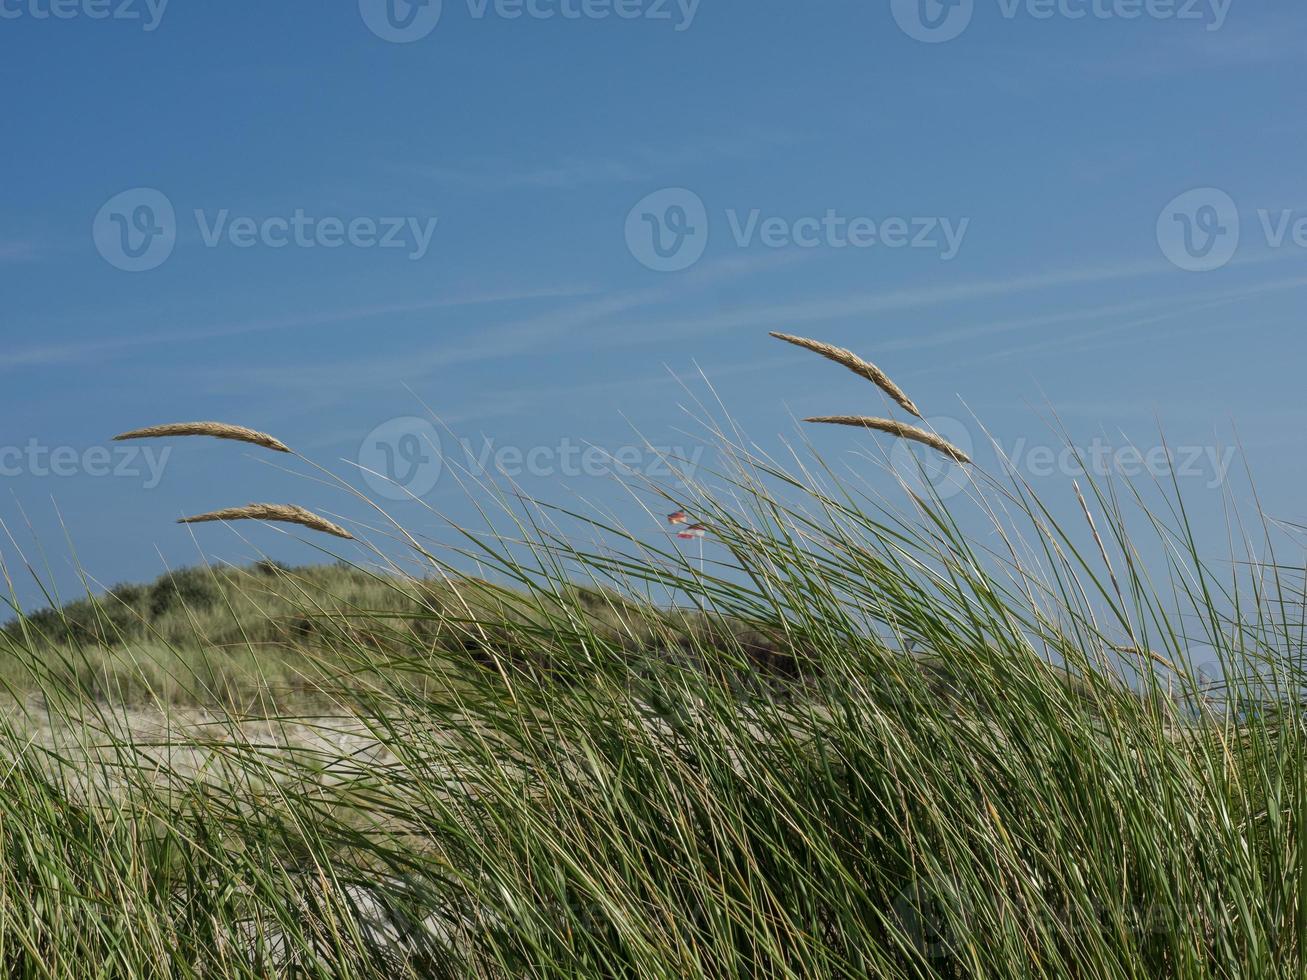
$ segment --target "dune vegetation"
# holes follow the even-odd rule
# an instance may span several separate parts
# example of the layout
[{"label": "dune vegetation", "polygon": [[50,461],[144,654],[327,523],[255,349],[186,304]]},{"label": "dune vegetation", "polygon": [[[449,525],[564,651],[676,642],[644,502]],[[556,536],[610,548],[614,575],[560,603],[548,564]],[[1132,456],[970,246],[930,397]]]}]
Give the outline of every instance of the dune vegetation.
[{"label": "dune vegetation", "polygon": [[[1061,524],[1016,474],[969,473],[968,491],[950,501],[892,486],[893,474],[843,477],[802,448],[785,467],[718,428],[718,472],[678,488],[632,486],[652,515],[682,507],[709,530],[714,557],[703,564],[659,535],[627,530],[606,517],[486,490],[491,531],[469,531],[447,556],[404,534],[423,573],[403,574],[367,550],[371,532],[359,526],[339,565],[194,568],[12,620],[0,634],[0,667],[10,702],[0,721],[0,965],[12,977],[1249,977],[1302,976],[1307,922],[1298,818],[1307,812],[1307,741],[1302,714],[1303,577],[1259,547],[1272,529],[1243,525],[1247,550],[1216,566],[1200,556],[1177,487],[1160,513],[1121,486],[1067,486],[1087,520]],[[1145,536],[1163,544],[1163,569],[1140,557]],[[1218,678],[1193,661],[1199,643],[1220,663]],[[983,534],[963,531],[961,509],[988,520]],[[906,507],[890,508],[871,486],[898,493]]]}]

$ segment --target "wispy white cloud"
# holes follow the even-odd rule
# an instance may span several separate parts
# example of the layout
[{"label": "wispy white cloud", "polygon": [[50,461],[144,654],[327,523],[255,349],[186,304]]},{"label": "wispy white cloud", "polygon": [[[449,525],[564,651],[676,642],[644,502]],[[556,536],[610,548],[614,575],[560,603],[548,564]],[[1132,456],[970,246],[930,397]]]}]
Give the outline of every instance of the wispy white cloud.
[{"label": "wispy white cloud", "polygon": [[1157,39],[1147,49],[1133,51],[1129,57],[1087,62],[1083,66],[1086,71],[1095,75],[1128,78],[1192,75],[1204,71],[1259,67],[1300,60],[1307,54],[1307,24],[1296,10],[1293,14],[1268,13],[1252,5],[1240,3],[1218,30],[1207,30],[1197,25],[1167,25],[1176,29],[1153,33],[1148,37]]},{"label": "wispy white cloud", "polygon": [[185,332],[152,333],[5,350],[0,355],[0,369],[64,364],[164,344],[186,343],[379,319],[391,316],[462,307],[532,300],[576,297],[589,294],[590,288],[565,286],[466,294],[391,304],[381,304],[337,310],[312,311],[217,324]]},{"label": "wispy white cloud", "polygon": [[631,183],[673,178],[677,172],[716,160],[750,157],[790,141],[793,137],[777,132],[752,131],[715,139],[701,140],[674,146],[635,148],[620,156],[595,156],[573,155],[527,167],[514,162],[492,159],[475,160],[461,165],[406,165],[392,170],[476,190],[567,189],[598,185]]},{"label": "wispy white cloud", "polygon": [[788,303],[746,307],[691,319],[682,318],[640,325],[633,333],[638,335],[701,334],[780,323],[793,325],[818,323],[831,320],[913,310],[990,298],[998,298],[1062,287],[1109,282],[1175,272],[1174,267],[1159,260],[1108,267],[1080,267],[1041,274],[968,281],[949,286],[930,285],[893,290],[861,292],[842,296],[800,300]]},{"label": "wispy white cloud", "polygon": [[[1307,28],[1299,9],[1291,15],[1264,15],[1250,21],[1232,19],[1218,31],[1195,31],[1172,35],[1167,46],[1177,62],[1187,59],[1190,69],[1206,66],[1223,67],[1242,67],[1269,64],[1285,61],[1302,60],[1307,51]],[[1244,8],[1250,12],[1256,8]]]},{"label": "wispy white cloud", "polygon": [[[969,282],[950,287],[924,287],[752,307],[673,319],[633,320],[629,314],[687,296],[722,281],[769,270],[776,262],[795,261],[788,253],[737,257],[699,267],[694,273],[667,280],[665,284],[595,296],[538,315],[498,324],[467,340],[366,358],[333,359],[298,366],[292,377],[277,369],[250,366],[241,375],[242,383],[298,386],[307,397],[340,398],[348,391],[391,388],[403,382],[415,383],[452,366],[527,356],[561,343],[583,349],[662,343],[688,336],[708,336],[744,327],[762,329],[779,324],[786,327],[950,304],[971,304],[975,301],[1085,284],[1108,284],[1127,279],[1177,273],[1172,266],[1160,261],[1108,267],[1070,269],[1031,276]],[[1189,293],[1179,302],[1173,293],[1133,302],[1075,306],[1039,316],[996,320],[952,330],[876,338],[877,352],[953,347],[1009,333],[1059,328],[1058,336],[1027,345],[1032,353],[1052,344],[1086,343],[1099,329],[1105,334],[1167,319],[1250,296],[1307,286],[1307,277],[1293,277],[1195,296]],[[741,362],[732,370],[757,372],[776,362],[770,358],[764,361]],[[1110,321],[1103,326],[1076,333],[1063,329],[1076,324]],[[1028,351],[1021,347],[986,354],[1014,356]]]},{"label": "wispy white cloud", "polygon": [[605,183],[628,183],[650,178],[650,170],[632,163],[611,159],[565,159],[558,163],[525,170],[513,170],[491,163],[485,166],[462,169],[444,166],[419,167],[413,166],[400,168],[403,172],[432,179],[438,182],[479,190],[544,189],[568,189]]},{"label": "wispy white cloud", "polygon": [[[460,401],[456,409],[449,410],[445,406],[424,404],[415,394],[411,414],[422,417],[429,416],[437,426],[453,429],[472,423],[483,423],[498,419],[549,412],[561,401],[576,403],[580,400],[618,393],[628,396],[634,391],[678,382],[678,378],[668,369],[657,373],[647,371],[641,374],[606,377],[595,381],[523,386],[483,393],[473,398]],[[372,422],[326,433],[302,443],[307,449],[316,449],[334,445],[359,443],[372,429]]]},{"label": "wispy white cloud", "polygon": [[[818,324],[829,321],[904,312],[1081,286],[1103,285],[1122,281],[1182,276],[1174,266],[1159,258],[1112,266],[1082,266],[1031,275],[965,281],[949,286],[930,285],[875,292],[871,291],[738,308],[698,317],[687,317],[631,324],[625,330],[631,340],[729,332],[734,329]],[[1287,250],[1269,250],[1232,261],[1229,269],[1250,268],[1291,258]],[[953,331],[940,334],[917,334],[898,342],[902,348],[951,343],[960,338]],[[1004,320],[990,325],[967,329],[1000,332],[1020,328],[1024,322]],[[1060,315],[1075,317],[1082,315],[1078,309]],[[1042,323],[1047,318],[1037,317],[1026,326]],[[878,337],[877,344],[897,342]],[[1275,288],[1273,283],[1259,288]],[[1285,282],[1297,283],[1297,278]]]},{"label": "wispy white cloud", "polygon": [[1179,299],[1171,294],[1138,301],[1074,308],[1054,314],[1021,319],[996,321],[971,327],[877,343],[880,348],[890,350],[951,346],[965,341],[986,340],[1005,333],[1063,327],[1088,321],[1110,321],[1105,326],[1077,332],[1061,330],[1052,338],[1021,348],[1011,348],[995,352],[996,357],[1055,348],[1101,336],[1131,330],[1143,325],[1232,304],[1249,298],[1307,287],[1307,277],[1295,276],[1239,287],[1196,294],[1188,293]]},{"label": "wispy white cloud", "polygon": [[[1032,354],[1065,354],[1090,352],[1122,342],[1137,342],[1149,338],[1155,341],[1157,336],[1141,329],[1185,317],[1189,317],[1236,304],[1252,298],[1307,288],[1307,277],[1300,276],[1259,283],[1244,287],[1213,292],[1198,296],[1189,295],[1177,302],[1173,298],[1153,304],[1156,311],[1150,315],[1121,321],[1114,315],[1109,323],[1087,330],[1063,332],[1035,343],[1002,349],[983,356],[979,360],[997,360]],[[1188,323],[1185,329],[1192,331],[1198,328]],[[1102,318],[1101,311],[1095,318]]]},{"label": "wispy white cloud", "polygon": [[[427,350],[406,350],[371,358],[332,359],[313,365],[299,365],[291,379],[276,372],[279,385],[294,384],[309,391],[392,387],[401,381],[416,381],[450,366],[530,355],[552,344],[592,345],[600,335],[593,333],[597,329],[614,332],[631,330],[623,318],[629,312],[687,296],[719,283],[765,271],[796,259],[781,253],[741,257],[701,265],[693,271],[652,286],[623,290],[590,298],[545,313],[491,326],[469,341],[433,344]],[[258,382],[270,382],[275,374],[254,365],[242,376]],[[623,342],[614,338],[608,345]]]},{"label": "wispy white cloud", "polygon": [[21,261],[36,257],[38,250],[36,245],[32,242],[17,240],[0,240],[0,262]]},{"label": "wispy white cloud", "polygon": [[[1179,297],[1171,293],[1131,302],[1081,305],[1035,316],[1000,319],[948,330],[909,333],[899,336],[877,336],[872,352],[875,357],[902,352],[947,349],[958,353],[911,367],[895,366],[895,375],[910,378],[955,371],[958,365],[1003,361],[1030,355],[1086,353],[1122,343],[1158,339],[1157,332],[1146,329],[1262,296],[1307,288],[1307,276],[1295,276]],[[794,361],[769,357],[738,362],[711,371],[710,378],[771,369]],[[1037,334],[1037,339],[1011,346],[993,346],[992,341],[1008,334]],[[1202,329],[1187,321],[1183,329],[1190,333]],[[1082,329],[1072,329],[1079,324],[1090,325]]]}]

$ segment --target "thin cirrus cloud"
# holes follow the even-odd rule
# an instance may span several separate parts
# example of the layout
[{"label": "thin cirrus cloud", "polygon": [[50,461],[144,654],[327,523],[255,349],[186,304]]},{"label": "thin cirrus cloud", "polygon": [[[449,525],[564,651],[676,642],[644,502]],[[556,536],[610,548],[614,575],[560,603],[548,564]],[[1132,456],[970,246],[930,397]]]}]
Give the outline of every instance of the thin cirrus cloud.
[{"label": "thin cirrus cloud", "polygon": [[[1135,326],[1216,308],[1250,298],[1307,287],[1307,277],[1298,276],[1262,282],[1244,287],[1186,295],[1179,305],[1172,294],[1144,300],[1087,307],[1077,307],[1057,313],[1015,320],[1004,320],[926,335],[917,334],[907,337],[878,342],[879,348],[885,350],[911,350],[953,345],[971,340],[985,340],[1004,333],[1059,327],[1086,321],[1109,319],[1114,322],[1104,328],[1078,332],[1059,332],[1054,341],[1023,348],[1018,352],[1035,351],[1058,344],[1063,345],[1128,328],[1128,324],[1119,326],[1116,318],[1150,313],[1140,321],[1129,321]],[[994,353],[996,357],[1019,351],[1011,349]]]},{"label": "thin cirrus cloud", "polygon": [[444,184],[451,184],[476,190],[548,189],[567,189],[603,183],[626,183],[648,178],[648,171],[624,162],[613,160],[576,160],[529,170],[505,170],[459,169],[444,167],[400,167],[405,173],[428,178]]},{"label": "thin cirrus cloud", "polygon": [[502,161],[484,159],[462,167],[409,165],[388,167],[392,171],[421,177],[474,190],[491,191],[526,189],[547,189],[564,190],[591,186],[671,179],[678,172],[714,161],[753,156],[794,140],[791,135],[779,132],[754,131],[680,147],[634,150],[622,157],[572,156],[530,167],[511,166]]},{"label": "thin cirrus cloud", "polygon": [[[460,403],[456,410],[433,409],[415,392],[413,416],[427,416],[437,428],[449,429],[472,422],[481,422],[539,413],[563,401],[574,402],[587,397],[601,397],[618,393],[625,399],[633,392],[683,383],[683,377],[666,368],[578,383],[574,381],[564,383],[529,386],[515,386],[510,390],[487,392]],[[367,426],[353,426],[328,432],[303,442],[306,449],[319,449],[346,444],[358,444],[371,429]]]},{"label": "thin cirrus cloud", "polygon": [[37,248],[33,243],[19,240],[0,240],[0,262],[21,261],[33,258],[37,255]]},{"label": "thin cirrus cloud", "polygon": [[[1091,350],[1093,339],[1163,322],[1235,302],[1237,296],[1208,302],[1186,303],[1178,307],[1169,299],[1075,308],[1045,315],[1014,320],[1001,320],[937,334],[916,334],[895,338],[878,338],[871,353],[878,358],[883,354],[946,347],[956,347],[969,341],[986,341],[1003,334],[1064,328],[1071,324],[1110,319],[1110,324],[1086,330],[1058,333],[1054,339],[977,353],[972,350],[954,357],[936,358],[912,368],[896,368],[895,373],[910,379],[952,372],[958,365],[1007,360],[1026,354],[1044,353],[1055,350]],[[793,360],[773,357],[731,365],[727,371],[714,367],[712,377],[766,370],[785,364],[794,364]],[[1118,317],[1154,311],[1122,322]]]},{"label": "thin cirrus cloud", "polygon": [[1147,262],[1095,268],[1078,267],[1043,274],[970,281],[951,286],[932,285],[876,292],[862,292],[842,296],[749,307],[696,318],[643,324],[631,331],[633,337],[702,334],[776,323],[809,324],[852,317],[913,310],[960,302],[1003,297],[1061,287],[1095,284],[1146,277],[1176,270],[1162,262]]},{"label": "thin cirrus cloud", "polygon": [[[1152,315],[1124,322],[1115,322],[1092,329],[1062,334],[1049,340],[996,352],[979,359],[983,360],[1000,359],[1029,354],[1058,354],[1087,353],[1125,344],[1140,342],[1150,336],[1138,329],[1183,317],[1189,317],[1230,306],[1248,299],[1307,287],[1307,277],[1293,277],[1239,289],[1210,294],[1196,302],[1186,302],[1172,309],[1162,310]],[[1212,327],[1190,323],[1184,327],[1189,334]],[[1248,324],[1240,320],[1246,330]]]},{"label": "thin cirrus cloud", "polygon": [[[298,366],[292,378],[254,365],[241,374],[242,383],[269,383],[274,380],[283,387],[290,383],[309,392],[356,390],[363,388],[388,388],[401,381],[414,381],[449,366],[502,359],[534,353],[549,345],[565,344],[589,349],[595,346],[593,328],[609,331],[632,329],[620,319],[631,311],[671,301],[727,281],[766,271],[796,259],[783,253],[725,259],[701,266],[692,272],[659,285],[629,289],[589,297],[559,309],[489,327],[472,340],[461,343],[434,342],[425,350],[415,351],[406,346],[402,350],[372,358],[351,357]],[[231,371],[223,371],[224,378],[230,379]]]},{"label": "thin cirrus cloud", "polygon": [[[926,285],[893,290],[852,293],[841,296],[747,307],[693,318],[684,317],[629,325],[624,332],[633,343],[652,338],[665,339],[678,336],[707,334],[767,324],[814,324],[848,318],[900,312],[989,299],[998,299],[1053,289],[1110,284],[1115,282],[1181,275],[1173,265],[1159,259],[1108,266],[1089,267],[1079,266],[1033,275],[971,280],[951,286]],[[1230,268],[1249,268],[1290,258],[1288,251],[1268,251],[1232,261]],[[1299,281],[1295,278],[1250,288],[1250,290],[1289,288]],[[929,347],[937,342],[932,338],[912,338]],[[1006,329],[1001,323],[996,329]]]},{"label": "thin cirrus cloud", "polygon": [[[402,380],[416,381],[450,366],[528,355],[561,343],[593,349],[662,343],[689,335],[703,336],[778,323],[797,325],[1004,297],[1081,284],[1103,284],[1176,272],[1166,263],[1149,262],[1098,268],[1075,268],[1032,276],[973,281],[952,287],[924,287],[802,301],[658,321],[625,319],[632,312],[683,298],[696,288],[760,271],[789,258],[781,254],[756,258],[722,260],[672,284],[587,297],[583,302],[488,329],[477,338],[460,344],[433,344],[429,350],[301,365],[291,379],[275,374],[278,385],[294,384],[311,393],[330,391],[334,399],[348,389],[387,388]],[[1259,294],[1298,288],[1307,281],[1293,277],[1195,297],[1191,294],[1178,304],[1172,291],[1153,299],[1086,307],[1081,305],[1039,317],[1000,320],[935,336],[916,333],[896,339],[886,339],[880,349],[907,350],[981,339],[997,334],[1138,314],[1142,320],[1161,320]],[[272,382],[275,373],[256,365],[242,375],[242,383]],[[1068,332],[1058,337],[1063,344],[1077,337]]]},{"label": "thin cirrus cloud", "polygon": [[476,293],[402,303],[383,304],[340,310],[311,311],[270,318],[259,318],[216,325],[182,333],[174,332],[144,334],[8,350],[0,354],[0,370],[24,367],[53,366],[129,352],[135,349],[170,344],[208,340],[340,324],[443,309],[541,299],[564,298],[586,295],[591,292],[590,287],[543,287],[537,289]]},{"label": "thin cirrus cloud", "polygon": [[1256,9],[1245,6],[1230,14],[1218,30],[1207,30],[1204,25],[1168,25],[1186,29],[1166,31],[1145,50],[1133,52],[1129,57],[1084,63],[1082,67],[1088,73],[1105,77],[1128,78],[1174,76],[1206,70],[1267,67],[1302,59],[1307,49],[1307,39],[1299,17],[1266,15],[1250,21],[1245,17]]},{"label": "thin cirrus cloud", "polygon": [[[916,331],[895,337],[876,337],[873,355],[961,346],[969,342],[985,342],[1006,334],[1057,331],[1034,341],[976,351],[970,347],[965,355],[940,359],[904,371],[905,377],[918,377],[954,370],[959,362],[997,361],[1051,353],[1090,352],[1156,335],[1144,329],[1185,317],[1192,317],[1251,299],[1307,288],[1307,277],[1297,276],[1261,281],[1242,287],[1187,294],[1179,298],[1172,292],[1145,299],[1088,306],[1082,304],[1049,313],[1016,319],[1006,318],[944,331]],[[942,298],[934,291],[908,292],[879,298],[875,311],[898,310],[973,299],[982,294],[993,295],[987,283],[973,283],[972,287]],[[817,305],[806,317],[798,306],[785,309],[790,324],[828,318],[835,308],[846,314],[852,306],[845,302],[836,307]],[[770,370],[777,365],[777,359],[770,357],[731,364],[729,374]],[[700,320],[689,325],[694,329],[738,325],[739,320],[733,315],[713,321]],[[764,311],[746,313],[744,320],[755,326],[766,321]],[[1025,288],[1041,287],[1055,276],[1025,281]],[[633,336],[646,337],[652,328],[646,327],[633,332]],[[857,306],[856,312],[872,312],[867,304]],[[713,377],[723,376],[721,368],[713,368]],[[1017,281],[1010,282],[1013,291],[1019,291]],[[1104,273],[1103,282],[1115,278]]]}]

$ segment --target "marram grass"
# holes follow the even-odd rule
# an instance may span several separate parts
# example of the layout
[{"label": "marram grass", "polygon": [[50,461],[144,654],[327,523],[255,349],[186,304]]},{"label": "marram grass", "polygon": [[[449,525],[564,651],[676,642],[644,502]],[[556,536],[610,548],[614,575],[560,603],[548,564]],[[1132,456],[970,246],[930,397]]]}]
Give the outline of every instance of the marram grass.
[{"label": "marram grass", "polygon": [[[0,965],[10,977],[898,977],[1250,978],[1303,976],[1307,927],[1299,821],[1307,811],[1307,748],[1302,717],[1302,573],[1246,555],[1215,566],[1201,560],[1190,527],[1145,510],[1135,531],[1118,506],[1102,506],[1095,530],[1063,525],[1021,484],[1004,489],[978,544],[948,508],[924,498],[900,515],[814,465],[793,474],[739,446],[724,446],[724,472],[692,490],[695,516],[714,530],[704,567],[662,539],[484,489],[481,505],[500,512],[502,532],[464,531],[461,558],[475,557],[483,579],[468,579],[430,552],[416,575],[300,572],[270,565],[256,575],[213,570],[216,592],[193,577],[18,620],[0,633],[0,652],[27,675],[0,713]],[[262,659],[290,622],[297,639],[277,670],[298,664],[318,696],[310,712],[288,702],[259,717],[178,707],[149,715],[66,681],[78,661],[112,647],[125,671],[149,642],[179,650],[170,668],[184,672],[187,613],[210,654]],[[1161,535],[1168,563],[1155,588],[1141,570],[1139,533]],[[1222,689],[1213,694],[1191,652],[1200,639],[1221,663]]]},{"label": "marram grass", "polygon": [[291,449],[280,440],[269,434],[242,426],[222,422],[204,421],[202,422],[170,423],[138,429],[115,436],[115,441],[184,436],[200,436],[244,442],[282,453],[292,453]]},{"label": "marram grass", "polygon": [[831,424],[866,428],[882,432],[897,437],[917,442],[932,448],[959,463],[968,464],[972,462],[968,455],[935,433],[925,429],[889,419],[860,416],[827,416],[806,418],[804,422],[816,424]]},{"label": "marram grass", "polygon": [[244,506],[229,508],[194,516],[179,519],[178,523],[187,524],[252,520],[296,524],[323,533],[346,539],[353,539],[353,535],[342,527],[298,505],[259,503],[253,503]]},{"label": "marram grass", "polygon": [[772,337],[816,353],[843,366],[872,382],[906,411],[915,416],[922,417],[921,412],[901,388],[879,367],[848,350],[817,340],[772,331]]}]

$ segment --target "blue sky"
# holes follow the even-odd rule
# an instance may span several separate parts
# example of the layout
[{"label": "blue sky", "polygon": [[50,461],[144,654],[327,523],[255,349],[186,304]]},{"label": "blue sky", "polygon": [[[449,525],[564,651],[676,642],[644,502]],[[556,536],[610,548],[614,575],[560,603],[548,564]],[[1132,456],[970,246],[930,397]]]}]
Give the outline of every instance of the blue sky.
[{"label": "blue sky", "polygon": [[[1159,418],[1171,444],[1204,452],[1184,486],[1220,521],[1215,462],[1240,437],[1268,513],[1300,521],[1307,415],[1302,402],[1303,300],[1307,286],[1307,121],[1301,79],[1307,52],[1307,12],[1297,0],[953,0],[830,2],[606,0],[456,0],[411,8],[402,0],[296,3],[64,0],[0,1],[4,181],[0,187],[0,516],[30,560],[44,550],[60,588],[75,588],[72,553],[99,582],[145,578],[198,558],[311,560],[314,550],[270,529],[176,528],[175,517],[253,500],[294,500],[346,518],[366,518],[357,504],[248,448],[178,441],[156,475],[145,458],[114,455],[113,433],[154,422],[215,418],[264,428],[357,482],[360,458],[417,472],[424,500],[458,520],[476,513],[454,478],[416,465],[410,416],[438,415],[446,454],[496,459],[541,496],[580,495],[641,520],[612,479],[575,457],[588,444],[616,453],[649,441],[693,451],[684,384],[701,368],[742,428],[770,448],[804,415],[880,411],[875,393],[832,366],[766,338],[773,329],[848,345],[884,366],[944,430],[960,424],[979,445],[978,415],[1010,454],[1059,445],[1042,416],[1055,408],[1080,446],[1102,436],[1154,448]],[[806,433],[840,464],[873,443],[848,430]],[[1032,460],[1034,485],[1064,497],[1068,482]],[[395,515],[421,529],[435,521],[416,505],[396,504]]]}]

